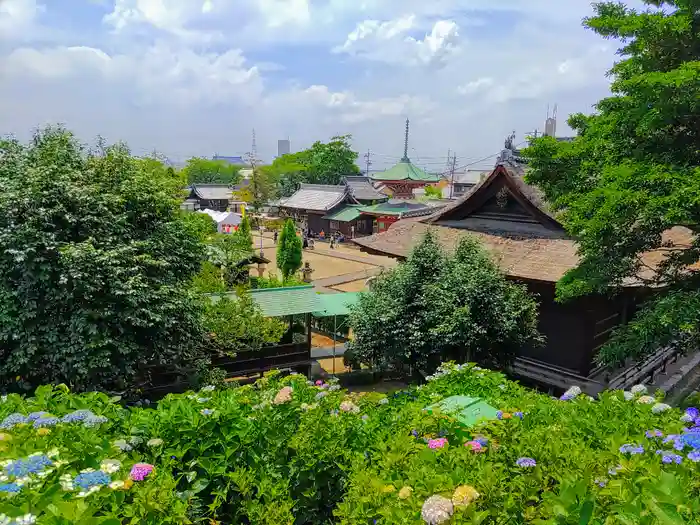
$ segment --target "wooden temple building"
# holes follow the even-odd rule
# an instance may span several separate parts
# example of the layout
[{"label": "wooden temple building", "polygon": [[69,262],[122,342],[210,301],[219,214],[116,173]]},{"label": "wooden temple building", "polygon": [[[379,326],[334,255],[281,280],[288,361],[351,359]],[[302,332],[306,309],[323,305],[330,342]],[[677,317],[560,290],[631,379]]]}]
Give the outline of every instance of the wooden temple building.
[{"label": "wooden temple building", "polygon": [[[508,278],[526,285],[539,300],[539,329],[546,339],[544,346],[522,349],[514,366],[516,374],[540,385],[564,388],[568,385],[577,384],[594,393],[610,385],[611,372],[594,366],[596,353],[608,340],[614,327],[630,320],[641,297],[648,293],[639,282],[630,282],[615,296],[587,296],[565,303],[555,302],[555,285],[564,274],[578,264],[577,245],[549,209],[540,191],[523,180],[524,168],[506,149],[494,170],[465,196],[429,216],[399,220],[386,231],[353,240],[364,252],[385,255],[404,260],[426,231],[432,230],[447,250],[455,248],[461,238],[468,235],[477,237],[494,258]],[[687,232],[669,231],[672,243],[688,243]],[[652,252],[648,264],[658,264],[660,255]]]},{"label": "wooden temple building", "polygon": [[434,212],[436,208],[445,205],[439,201],[422,203],[405,200],[391,200],[388,196],[377,191],[366,176],[347,176],[341,185],[301,184],[300,189],[291,196],[279,203],[281,214],[293,218],[315,233],[325,232],[327,234],[339,232],[350,238],[370,235],[379,231],[383,231],[400,218],[414,216],[425,216]]}]

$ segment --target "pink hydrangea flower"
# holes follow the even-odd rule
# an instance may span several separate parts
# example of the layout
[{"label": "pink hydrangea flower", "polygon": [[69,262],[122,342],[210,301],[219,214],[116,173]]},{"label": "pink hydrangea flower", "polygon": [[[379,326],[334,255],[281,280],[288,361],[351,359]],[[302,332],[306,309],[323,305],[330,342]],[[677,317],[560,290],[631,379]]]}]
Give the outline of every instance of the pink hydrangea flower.
[{"label": "pink hydrangea flower", "polygon": [[150,464],[142,463],[134,464],[130,472],[130,478],[135,481],[142,481],[154,470],[154,466]]},{"label": "pink hydrangea flower", "polygon": [[435,439],[428,440],[428,444],[429,448],[433,449],[437,449],[442,448],[446,445],[448,444],[448,440],[445,438],[439,438]]},{"label": "pink hydrangea flower", "polygon": [[469,441],[464,444],[464,446],[477,453],[485,451],[483,445],[477,441]]}]

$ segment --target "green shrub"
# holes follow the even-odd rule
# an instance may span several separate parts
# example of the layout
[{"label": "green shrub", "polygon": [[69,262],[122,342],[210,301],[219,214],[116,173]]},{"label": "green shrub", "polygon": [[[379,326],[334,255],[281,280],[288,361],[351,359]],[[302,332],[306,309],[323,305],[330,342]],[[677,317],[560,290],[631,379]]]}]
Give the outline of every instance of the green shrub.
[{"label": "green shrub", "polygon": [[[470,365],[441,367],[426,385],[391,394],[348,394],[335,385],[315,385],[298,375],[283,377],[274,372],[252,385],[170,395],[152,408],[123,408],[102,394],[71,395],[64,387],[40,388],[33,399],[10,394],[0,404],[0,462],[52,451],[53,470],[9,494],[7,486],[16,482],[5,466],[0,483],[0,513],[13,518],[28,513],[38,516],[38,523],[179,523],[322,524],[424,524],[421,514],[425,501],[434,496],[452,497],[456,492],[471,504],[456,509],[449,523],[493,525],[510,524],[636,525],[697,524],[700,519],[699,452],[674,436],[685,435],[685,443],[700,446],[700,439],[685,431],[680,413],[638,393],[606,392],[594,401],[583,395],[564,400],[549,398],[506,380],[503,375]],[[78,490],[62,490],[63,475],[77,476],[84,468],[98,469],[105,458],[119,460],[123,467],[110,475],[110,482],[125,480],[132,465],[138,462],[154,465],[153,472],[127,489],[107,487],[81,498]],[[422,409],[454,394],[479,397],[501,410],[500,419],[465,428],[447,414],[428,413]],[[45,415],[37,421],[9,425],[9,415],[45,411],[59,418],[87,408],[105,420],[57,422]],[[521,458],[532,458],[537,466],[518,466]],[[483,443],[482,452],[474,452],[472,440]],[[682,418],[692,420],[692,409]]]}]

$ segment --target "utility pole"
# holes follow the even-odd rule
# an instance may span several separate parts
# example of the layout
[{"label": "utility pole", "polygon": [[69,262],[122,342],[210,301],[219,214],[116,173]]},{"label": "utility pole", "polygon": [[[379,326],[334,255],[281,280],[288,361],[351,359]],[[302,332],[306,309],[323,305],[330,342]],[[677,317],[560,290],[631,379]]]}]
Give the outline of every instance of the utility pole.
[{"label": "utility pole", "polygon": [[454,185],[454,180],[456,168],[456,164],[457,158],[455,153],[452,158],[452,160],[450,168],[450,199],[454,198],[453,197]]},{"label": "utility pole", "polygon": [[372,163],[370,159],[371,159],[371,153],[369,148],[367,152],[364,156],[366,167],[365,176],[369,177],[369,172],[370,166]]}]

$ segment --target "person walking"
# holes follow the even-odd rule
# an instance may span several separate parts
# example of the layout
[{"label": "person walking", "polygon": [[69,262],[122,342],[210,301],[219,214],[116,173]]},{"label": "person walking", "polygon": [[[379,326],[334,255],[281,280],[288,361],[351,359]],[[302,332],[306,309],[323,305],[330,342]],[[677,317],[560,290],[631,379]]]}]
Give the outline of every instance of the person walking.
[{"label": "person walking", "polygon": [[279,231],[275,230],[273,235],[274,243],[277,244],[278,238],[278,232]]}]

